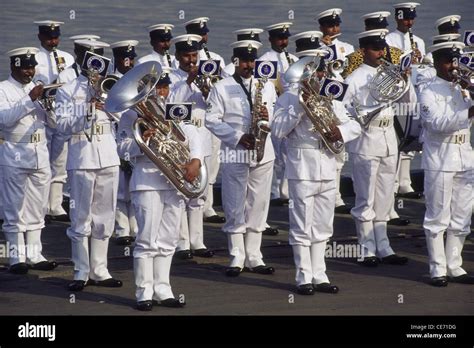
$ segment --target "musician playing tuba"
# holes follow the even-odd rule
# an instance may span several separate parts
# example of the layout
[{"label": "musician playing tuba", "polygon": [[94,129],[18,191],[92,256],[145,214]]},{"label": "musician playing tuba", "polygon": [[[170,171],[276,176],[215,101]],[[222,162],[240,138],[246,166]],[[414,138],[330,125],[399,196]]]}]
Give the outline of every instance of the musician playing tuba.
[{"label": "musician playing tuba", "polygon": [[[290,216],[289,242],[292,247],[296,271],[296,284],[298,293],[304,295],[313,295],[315,291],[329,293],[338,293],[338,287],[330,283],[326,274],[325,259],[326,244],[333,232],[334,209],[336,198],[336,154],[328,149],[327,142],[339,142],[343,144],[356,138],[361,132],[361,126],[349,117],[342,103],[338,101],[323,102],[319,95],[319,88],[305,88],[305,84],[315,86],[319,85],[325,74],[324,56],[327,51],[307,48],[313,47],[309,38],[297,40],[297,54],[300,60],[287,71],[285,78],[292,83],[299,79],[300,87],[294,88],[279,97],[275,106],[275,113],[271,123],[273,137],[287,138],[288,152],[286,171],[288,178],[289,196],[294,206],[289,210]],[[329,132],[322,134],[321,125]],[[315,122],[314,117],[322,118]]]}]

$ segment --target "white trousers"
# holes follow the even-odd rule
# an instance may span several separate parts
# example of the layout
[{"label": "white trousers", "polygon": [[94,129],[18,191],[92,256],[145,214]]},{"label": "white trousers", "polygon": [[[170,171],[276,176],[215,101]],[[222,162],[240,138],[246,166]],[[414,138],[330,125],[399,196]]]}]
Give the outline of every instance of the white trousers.
[{"label": "white trousers", "polygon": [[213,191],[213,187],[216,181],[220,166],[219,155],[220,148],[221,142],[218,138],[212,135],[212,153],[208,160],[206,160],[207,156],[204,159],[207,166],[208,174],[208,193],[206,197],[204,205],[203,210],[204,217],[210,217],[216,215],[216,213],[213,207],[214,202]]},{"label": "white trousers", "polygon": [[340,153],[336,155],[335,154],[336,162],[336,190],[335,207],[337,207],[345,205],[345,203],[342,198],[340,191],[340,182],[342,169],[344,165],[345,161],[346,154],[345,150]]},{"label": "white trousers", "polygon": [[237,267],[241,268],[245,267],[254,268],[258,266],[265,265],[263,261],[263,256],[260,249],[261,248],[262,234],[261,232],[248,231],[247,233],[227,233],[228,243],[228,247],[231,260],[230,261],[230,267]]},{"label": "white trousers", "polygon": [[271,180],[273,172],[273,161],[252,167],[247,164],[241,163],[224,163],[221,165],[222,171],[222,193],[223,207],[225,214],[226,222],[222,228],[224,232],[231,233],[261,232],[265,230],[266,226],[266,222],[269,206],[269,199],[271,187]]},{"label": "white trousers", "polygon": [[66,164],[67,160],[67,153],[68,147],[67,143],[62,136],[58,134],[56,130],[48,127],[47,126],[46,131],[48,142],[48,148],[50,155],[51,177],[51,186],[48,205],[48,214],[55,216],[67,214],[66,213],[62,206],[63,198],[63,187],[67,180]]},{"label": "white trousers", "polygon": [[[71,187],[70,198],[70,208],[71,226],[66,232],[72,243],[72,259],[74,263],[74,279],[86,281],[87,279],[104,280],[111,277],[107,269],[107,255],[109,239],[113,232],[114,226],[118,184],[118,166],[108,167],[108,168],[92,170],[72,170],[68,173]],[[92,237],[89,257],[88,237]]]},{"label": "white trousers", "polygon": [[285,172],[287,153],[287,148],[286,139],[281,139],[274,137],[271,138],[274,147],[275,157],[273,174],[272,179],[271,195],[271,199],[288,199],[288,181],[285,177]]},{"label": "white trousers", "polygon": [[[426,209],[423,226],[424,227],[429,255],[430,271],[431,277],[448,276],[458,276],[466,273],[462,268],[462,260],[461,253],[466,236],[470,233],[470,227],[472,215],[472,206],[474,202],[472,171],[458,172],[446,172],[425,170],[424,189],[426,200]],[[446,231],[446,244],[444,247],[443,238],[444,231]]]},{"label": "white trousers", "polygon": [[[186,200],[185,213],[182,214],[179,240],[177,248],[178,251],[191,249],[194,250],[206,248],[204,241],[203,217],[205,202],[209,194],[209,184],[200,196],[192,199]],[[208,168],[211,160],[211,156],[206,156],[204,160]]]},{"label": "white trousers", "polygon": [[297,285],[311,284],[329,283],[329,280],[326,274],[325,253],[326,245],[327,241],[312,243],[311,246],[299,245],[292,245],[294,259],[296,270],[296,275],[295,279]]},{"label": "white trousers", "polygon": [[394,193],[405,193],[414,192],[412,185],[410,173],[411,162],[415,156],[415,152],[407,152],[409,153],[400,152],[400,159],[398,165],[396,178],[394,188]]},{"label": "white trousers", "polygon": [[[3,220],[4,218],[3,208],[4,204],[3,203],[3,197],[1,193],[0,194],[0,219]],[[3,167],[4,166],[0,165],[0,188],[3,188]],[[1,229],[1,225],[0,227]]]},{"label": "white trousers", "polygon": [[135,191],[131,193],[132,202],[135,209],[138,226],[138,231],[134,253],[134,267],[137,301],[141,301],[154,299],[161,300],[174,297],[171,288],[169,277],[172,258],[178,243],[181,218],[184,211],[184,198],[178,194],[176,190],[163,190],[161,191]]},{"label": "white trousers", "polygon": [[119,184],[118,189],[117,204],[115,216],[115,232],[117,237],[134,236],[136,235],[138,229],[135,216],[135,212],[131,203],[129,187],[130,176],[126,173],[120,168],[119,171]]}]

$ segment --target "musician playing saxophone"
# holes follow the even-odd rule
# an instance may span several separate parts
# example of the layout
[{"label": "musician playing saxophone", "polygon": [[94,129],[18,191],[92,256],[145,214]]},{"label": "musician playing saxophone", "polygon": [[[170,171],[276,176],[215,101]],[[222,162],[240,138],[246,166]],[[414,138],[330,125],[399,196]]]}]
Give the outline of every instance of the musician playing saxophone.
[{"label": "musician playing saxophone", "polygon": [[[403,264],[407,262],[407,258],[396,255],[390,246],[387,234],[387,223],[391,205],[393,201],[393,187],[396,173],[398,149],[396,136],[393,124],[394,108],[390,106],[381,110],[369,123],[367,127],[363,127],[361,136],[346,145],[353,168],[354,189],[356,194],[355,207],[350,211],[355,221],[359,243],[363,248],[364,260],[359,263],[364,266],[374,267],[380,262],[395,264]],[[385,36],[387,29],[380,29],[363,32],[358,35],[360,47],[364,56],[364,63],[351,74],[346,80],[348,87],[344,100],[346,107],[350,110],[355,103],[371,106],[380,105],[369,90],[371,80],[376,76],[386,45]],[[414,105],[416,101],[416,95],[409,78],[405,77],[410,85],[408,91],[404,96]]]},{"label": "musician playing saxophone", "polygon": [[[274,268],[265,265],[260,249],[262,234],[266,227],[265,223],[269,206],[269,200],[273,170],[274,152],[270,137],[266,141],[263,159],[258,163],[252,155],[255,144],[255,139],[250,132],[253,116],[271,120],[276,94],[274,85],[268,82],[257,92],[259,81],[252,77],[258,50],[261,45],[258,41],[244,40],[235,42],[231,46],[233,50],[233,61],[237,62],[234,75],[226,78],[217,83],[211,91],[208,101],[208,107],[206,112],[205,125],[213,134],[221,140],[221,148],[220,157],[222,177],[222,189],[223,205],[226,221],[222,229],[227,235],[231,262],[226,271],[226,276],[238,276],[245,266],[251,271],[262,274],[273,274]],[[261,92],[262,107],[260,113],[252,114],[253,106],[257,93]]]}]

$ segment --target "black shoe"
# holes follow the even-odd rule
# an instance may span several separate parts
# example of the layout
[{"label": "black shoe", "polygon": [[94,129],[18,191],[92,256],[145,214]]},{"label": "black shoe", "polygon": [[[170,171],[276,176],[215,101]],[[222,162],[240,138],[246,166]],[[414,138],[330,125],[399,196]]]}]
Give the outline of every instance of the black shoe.
[{"label": "black shoe", "polygon": [[45,216],[46,221],[48,221],[48,223],[53,222],[70,222],[70,219],[68,215],[67,214],[59,215],[49,215],[49,214]]},{"label": "black shoe", "polygon": [[112,278],[110,278],[105,280],[99,281],[93,280],[89,280],[88,284],[91,285],[95,286],[104,287],[115,288],[122,287],[123,283],[120,280]]},{"label": "black shoe", "polygon": [[137,302],[136,307],[137,310],[142,311],[151,311],[153,306],[153,304],[151,300],[144,300],[146,301],[141,301]]},{"label": "black shoe", "polygon": [[381,258],[381,262],[385,264],[398,265],[403,265],[407,263],[408,262],[408,258],[406,257],[400,256],[396,254],[394,254]]},{"label": "black shoe", "polygon": [[395,218],[390,220],[386,223],[389,225],[398,226],[405,226],[410,224],[412,222],[409,219]]},{"label": "black shoe", "polygon": [[120,237],[116,238],[116,239],[115,243],[120,246],[130,246],[134,240],[134,238],[130,236],[122,236],[124,237]]},{"label": "black shoe", "polygon": [[172,308],[180,308],[184,307],[186,303],[185,302],[181,302],[178,300],[174,298],[170,298],[163,300],[159,301],[153,300],[153,303],[159,306],[167,307]]},{"label": "black shoe", "polygon": [[339,288],[335,285],[331,285],[330,283],[321,283],[314,285],[314,287],[315,291],[319,292],[336,294],[337,293],[339,292]]},{"label": "black shoe", "polygon": [[30,268],[34,270],[49,271],[55,269],[58,265],[59,264],[55,261],[43,261],[35,264],[29,265]]},{"label": "black shoe", "polygon": [[448,277],[448,281],[450,282],[464,284],[474,284],[474,277],[467,274],[463,274],[463,275],[455,277]]},{"label": "black shoe", "polygon": [[398,192],[397,197],[403,198],[416,199],[420,199],[422,197],[422,193],[420,192],[410,192],[406,193],[399,193]]},{"label": "black shoe", "polygon": [[346,215],[350,214],[351,210],[353,207],[349,205],[345,204],[344,205],[340,205],[342,206],[335,207],[334,212],[338,214],[346,214]]},{"label": "black shoe", "polygon": [[195,256],[206,258],[210,258],[214,256],[214,252],[213,251],[206,248],[202,248],[204,249],[197,249],[192,251],[192,255]]},{"label": "black shoe", "polygon": [[297,293],[301,295],[314,295],[315,292],[312,284],[305,284],[297,286]]},{"label": "black shoe", "polygon": [[225,275],[229,277],[235,277],[239,276],[242,271],[243,270],[239,267],[228,267],[227,269],[226,267]]},{"label": "black shoe", "polygon": [[431,278],[429,284],[436,287],[445,287],[448,285],[448,281],[446,276],[440,276],[442,277],[437,277]]},{"label": "black shoe", "polygon": [[277,228],[273,228],[269,227],[265,229],[262,233],[263,235],[267,235],[272,236],[278,235],[279,231]]},{"label": "black shoe", "polygon": [[193,259],[193,254],[192,256],[191,250],[180,250],[175,253],[176,258],[183,260]]},{"label": "black shoe", "polygon": [[370,267],[377,267],[379,260],[374,256],[370,257],[365,257],[362,261],[358,261],[358,264],[363,266]]},{"label": "black shoe", "polygon": [[284,206],[285,204],[284,200],[280,199],[281,198],[277,198],[275,199],[271,199],[270,202],[270,206]]},{"label": "black shoe", "polygon": [[69,291],[81,291],[88,285],[86,281],[79,280],[75,280],[69,284],[68,283],[68,287],[67,287]]},{"label": "black shoe", "polygon": [[8,271],[13,274],[25,274],[27,273],[29,268],[27,264],[22,262],[13,265],[9,267]]},{"label": "black shoe", "polygon": [[274,267],[261,265],[253,268],[245,268],[243,269],[252,273],[262,274],[269,275],[274,273],[275,271]]},{"label": "black shoe", "polygon": [[215,215],[208,217],[204,217],[203,221],[209,223],[225,223],[226,221],[225,217],[217,215]]}]

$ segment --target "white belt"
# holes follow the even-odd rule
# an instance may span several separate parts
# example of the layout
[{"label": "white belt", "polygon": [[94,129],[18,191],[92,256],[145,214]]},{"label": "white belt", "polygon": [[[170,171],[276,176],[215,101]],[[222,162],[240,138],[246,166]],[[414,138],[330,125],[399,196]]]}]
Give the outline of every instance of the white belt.
[{"label": "white belt", "polygon": [[384,128],[388,128],[392,126],[393,124],[393,119],[391,118],[379,117],[381,118],[377,118],[371,121],[369,125],[372,127]]},{"label": "white belt", "polygon": [[470,132],[461,132],[456,134],[450,135],[432,134],[431,133],[429,137],[430,139],[445,143],[459,144],[463,144],[470,141]]},{"label": "white belt", "polygon": [[290,139],[292,138],[288,139],[288,145],[286,145],[290,148],[295,148],[316,149],[320,149],[324,146],[322,146],[322,141],[317,139],[312,138],[302,139]]},{"label": "white belt", "polygon": [[83,136],[87,133],[88,136],[90,134],[95,135],[112,134],[112,128],[110,124],[95,124],[94,126],[89,129],[85,131],[82,131],[78,133],[74,133],[73,136]]},{"label": "white belt", "polygon": [[9,142],[16,143],[35,143],[44,142],[46,141],[46,137],[45,130],[43,129],[39,129],[32,133],[14,133],[4,132],[3,137],[4,140]]}]

